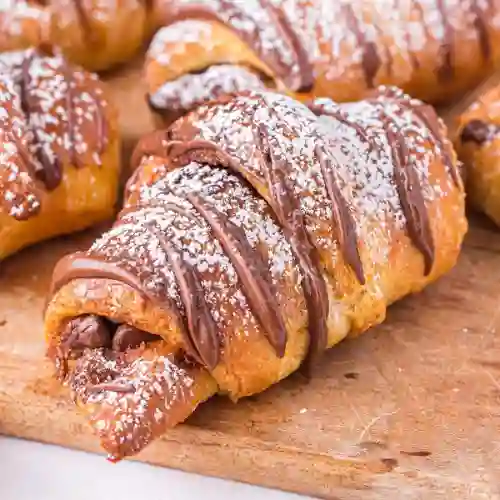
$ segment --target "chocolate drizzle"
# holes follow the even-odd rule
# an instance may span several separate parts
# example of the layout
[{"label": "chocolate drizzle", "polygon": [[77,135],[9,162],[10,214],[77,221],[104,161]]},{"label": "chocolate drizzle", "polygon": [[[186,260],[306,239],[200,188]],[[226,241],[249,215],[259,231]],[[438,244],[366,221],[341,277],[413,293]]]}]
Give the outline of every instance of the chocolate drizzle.
[{"label": "chocolate drizzle", "polygon": [[288,18],[278,6],[273,4],[271,0],[260,0],[262,5],[269,10],[272,17],[276,19],[277,23],[281,28],[286,37],[288,38],[297,58],[297,63],[299,67],[299,81],[291,84],[291,88],[299,92],[307,92],[311,91],[314,85],[314,78],[313,67],[306,49]]},{"label": "chocolate drizzle", "polygon": [[[187,19],[210,19],[214,18],[236,32],[285,83],[292,91],[307,91],[312,88],[314,81],[313,70],[308,53],[287,17],[278,6],[274,5],[271,0],[257,0],[262,13],[269,18],[269,21],[260,19],[258,13],[250,13],[245,9],[244,2],[240,2],[228,0],[220,0],[213,5],[205,5],[201,4],[174,6],[166,10],[165,24],[170,24],[175,21]],[[265,40],[262,31],[264,27],[272,27],[281,36],[279,40]]]},{"label": "chocolate drizzle", "polygon": [[472,142],[480,146],[495,139],[500,133],[500,125],[492,123],[487,123],[479,119],[475,119],[468,122],[462,130],[460,138],[463,143]]},{"label": "chocolate drizzle", "polygon": [[[166,237],[159,237],[160,244],[176,277],[180,296],[183,303],[187,330],[184,336],[188,354],[212,371],[217,365],[220,358],[217,328],[205,299],[200,277],[197,270],[183,259],[180,253],[175,250]],[[147,228],[158,236],[158,231],[150,223]]]},{"label": "chocolate drizzle", "polygon": [[[2,103],[7,113],[2,122],[4,147],[6,154],[4,167],[10,171],[5,177],[10,187],[4,181],[0,193],[4,198],[4,209],[17,220],[25,220],[39,213],[42,208],[43,192],[55,190],[63,181],[63,167],[65,163],[75,167],[81,167],[87,164],[100,164],[100,157],[108,143],[108,133],[102,108],[105,104],[97,78],[77,68],[73,68],[59,55],[46,55],[38,48],[0,56],[0,71],[2,91]],[[18,170],[11,167],[17,162]]]},{"label": "chocolate drizzle", "polygon": [[471,11],[474,15],[474,26],[476,30],[478,35],[478,39],[482,54],[485,61],[489,60],[491,55],[491,43],[489,38],[487,25],[485,16],[487,15],[479,5],[477,0],[470,0],[470,7]]},{"label": "chocolate drizzle", "polygon": [[402,98],[404,96],[399,89],[385,87],[380,95],[388,98],[397,99],[398,103],[401,108],[410,110],[419,121],[426,127],[435,146],[439,148],[445,165],[452,178],[455,185],[461,189],[463,186],[460,174],[456,165],[453,160],[446,142],[445,134],[440,132],[439,118],[430,106],[414,99],[410,100]]},{"label": "chocolate drizzle", "polygon": [[382,64],[378,51],[376,43],[367,40],[365,34],[361,28],[360,23],[351,4],[347,4],[343,6],[346,17],[348,29],[350,29],[355,36],[358,47],[361,47],[363,51],[362,56],[362,66],[368,88],[375,88],[375,79]]},{"label": "chocolate drizzle", "polygon": [[206,201],[194,193],[189,193],[186,197],[211,228],[215,236],[230,259],[238,274],[244,292],[251,308],[261,325],[266,336],[279,357],[284,357],[287,337],[285,324],[280,314],[267,264],[260,253],[250,245],[243,230],[234,224],[214,207],[209,207]]},{"label": "chocolate drizzle", "polygon": [[454,36],[453,27],[448,19],[448,14],[446,6],[446,0],[436,0],[436,6],[442,22],[444,33],[444,38],[440,49],[441,59],[441,64],[438,70],[439,79],[444,82],[451,80],[454,75],[453,64],[454,42]]},{"label": "chocolate drizzle", "polygon": [[120,267],[113,262],[109,262],[103,259],[93,255],[89,255],[81,252],[80,252],[63,257],[57,264],[53,272],[50,295],[53,295],[69,282],[79,279],[109,279],[124,283],[149,298],[156,300],[159,298],[145,290],[140,279],[134,274]]},{"label": "chocolate drizzle", "polygon": [[[148,253],[156,253],[156,265],[137,270],[137,274],[159,272],[163,289],[174,282],[176,291],[169,291],[169,311],[174,310],[185,325],[183,332],[187,355],[212,371],[220,362],[221,344],[217,309],[221,295],[220,290],[211,298],[202,265],[217,261],[216,273],[229,268],[236,283],[234,290],[244,296],[253,319],[257,320],[278,357],[284,356],[287,342],[286,320],[282,314],[270,267],[257,246],[251,244],[247,227],[238,225],[217,203],[227,203],[227,198],[213,196],[210,182],[206,191],[202,191],[203,176],[197,177],[197,169],[225,168],[241,175],[267,203],[280,229],[279,238],[286,244],[303,292],[308,318],[309,346],[306,367],[328,346],[329,291],[324,276],[328,268],[322,261],[321,251],[331,252],[336,241],[345,261],[361,285],[367,281],[361,257],[358,227],[365,228],[375,220],[386,223],[386,215],[377,218],[379,207],[392,217],[396,228],[406,230],[414,246],[423,256],[425,276],[433,271],[435,248],[420,175],[425,176],[437,153],[443,153],[443,163],[452,162],[437,121],[424,105],[391,89],[381,89],[378,97],[367,101],[362,105],[348,105],[345,112],[333,103],[324,106],[314,102],[310,107],[314,113],[327,115],[357,132],[346,134],[345,127],[329,127],[334,133],[331,138],[315,121],[314,117],[305,107],[285,98],[257,92],[211,104],[180,120],[166,132],[157,132],[138,145],[133,161],[139,165],[141,156],[160,156],[165,165],[154,169],[154,175],[166,175],[168,179],[149,179],[144,186],[140,176],[134,176],[134,189],[129,185],[130,204],[122,211],[111,239],[117,238],[121,224],[134,233],[134,223],[138,234],[130,241],[141,242],[154,240],[155,245],[143,252],[128,254],[129,261],[153,259]],[[142,279],[118,267],[118,262],[100,262],[98,245],[89,255],[78,254],[63,260],[54,273],[53,293],[70,280],[80,278],[108,278],[125,282],[145,295],[149,293]],[[382,166],[375,174],[374,186],[365,191],[376,200],[359,205],[357,198],[372,178],[371,166],[376,169],[379,162]],[[347,159],[359,153],[360,164],[338,163],[334,147],[337,143]],[[333,237],[326,238],[322,230],[316,231],[316,219],[332,228]],[[188,230],[174,224],[177,215],[191,220]],[[227,194],[226,176],[219,175],[221,193]],[[206,255],[198,257],[198,246],[207,244]],[[306,203],[302,203],[300,192],[312,193]],[[173,213],[159,220],[156,210]],[[352,188],[356,195],[346,199],[352,185],[361,185]],[[156,198],[152,186],[157,183],[160,196]],[[191,230],[203,235],[199,240],[191,236]],[[246,213],[244,204],[233,209]],[[218,242],[217,251],[211,250],[214,240]],[[131,215],[136,209],[141,214],[136,219]],[[177,177],[179,168],[188,169]]]},{"label": "chocolate drizzle", "polygon": [[[59,158],[50,159],[44,149],[40,144],[40,139],[37,127],[32,127],[32,132],[35,140],[36,148],[36,158],[42,167],[41,172],[33,162],[29,162],[34,166],[34,171],[41,179],[44,183],[47,189],[52,190],[58,186],[62,179],[62,167]],[[34,51],[30,51],[24,56],[21,64],[20,79],[19,83],[21,107],[25,116],[27,123],[30,123],[30,118],[33,106],[33,97],[28,90],[30,86],[31,80],[30,68],[36,54],[38,54]],[[22,146],[19,151],[23,151],[22,155],[25,157],[30,154]]]},{"label": "chocolate drizzle", "polygon": [[428,215],[419,178],[407,150],[405,139],[391,119],[387,114],[381,111],[381,116],[391,149],[394,165],[394,178],[403,211],[407,224],[408,232],[415,246],[422,254],[424,258],[424,275],[429,275],[433,267],[435,255],[434,243]]},{"label": "chocolate drizzle", "polygon": [[255,135],[262,161],[262,165],[269,189],[274,213],[280,223],[298,261],[303,274],[303,288],[308,310],[308,327],[310,343],[306,367],[310,367],[315,359],[327,346],[328,332],[327,328],[328,306],[328,296],[324,280],[319,268],[320,264],[314,248],[310,243],[302,213],[295,200],[286,180],[286,166],[283,160],[277,157],[274,153],[275,148],[265,126],[260,124]]},{"label": "chocolate drizzle", "polygon": [[94,30],[92,30],[91,22],[89,17],[86,11],[82,0],[72,0],[74,6],[78,21],[81,27],[84,38],[87,43],[91,44],[95,43],[96,38]]},{"label": "chocolate drizzle", "polygon": [[368,144],[372,147],[376,147],[373,142],[369,137],[364,129],[358,124],[353,121],[349,120],[345,113],[337,106],[334,110],[331,106],[327,107],[314,101],[307,104],[309,108],[317,117],[322,115],[327,116],[334,118],[338,121],[349,127],[353,128],[360,137]]},{"label": "chocolate drizzle", "polygon": [[347,262],[353,270],[359,282],[363,285],[366,283],[362,262],[359,253],[355,222],[337,184],[334,171],[330,157],[322,146],[316,145],[316,155],[320,164],[322,174],[328,196],[331,202],[333,225],[336,231],[340,247]]}]

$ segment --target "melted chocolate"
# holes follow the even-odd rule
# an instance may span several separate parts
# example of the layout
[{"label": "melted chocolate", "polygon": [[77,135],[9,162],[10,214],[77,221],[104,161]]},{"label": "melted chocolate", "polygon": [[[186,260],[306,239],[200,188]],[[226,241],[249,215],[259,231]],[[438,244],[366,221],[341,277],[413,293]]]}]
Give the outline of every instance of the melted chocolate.
[{"label": "melted chocolate", "polygon": [[478,35],[478,39],[481,50],[484,60],[489,60],[491,55],[491,44],[487,26],[486,15],[487,15],[483,10],[478,4],[478,0],[471,0],[470,5],[470,9],[474,16],[474,26],[476,30]]},{"label": "melted chocolate", "polygon": [[61,336],[61,347],[64,352],[77,351],[81,351],[87,348],[91,349],[104,347],[106,348],[111,347],[111,333],[109,328],[104,319],[94,315],[88,315],[75,318],[68,322]]},{"label": "melted chocolate", "polygon": [[[161,237],[159,240],[175,275],[179,289],[179,293],[184,306],[186,321],[187,333],[184,337],[188,354],[212,371],[217,365],[220,358],[217,327],[207,304],[198,271],[183,259],[180,253],[176,251],[165,237]],[[158,232],[151,224],[147,227],[158,236]]]},{"label": "melted chocolate", "polygon": [[306,49],[288,18],[279,7],[275,5],[269,0],[261,0],[261,4],[267,8],[272,15],[277,21],[284,33],[287,37],[297,57],[297,62],[300,72],[300,80],[292,84],[291,88],[296,90],[298,92],[307,92],[311,91],[314,85],[314,76],[313,67]]},{"label": "melted chocolate", "polygon": [[325,151],[323,147],[316,146],[316,155],[320,164],[322,175],[324,180],[327,193],[331,203],[333,226],[336,230],[338,241],[343,254],[346,261],[354,271],[359,282],[364,285],[366,281],[360,256],[356,232],[356,225],[343,196],[337,185],[333,167],[329,156]]},{"label": "melted chocolate", "polygon": [[208,224],[235,268],[242,286],[244,293],[253,312],[260,323],[266,336],[280,358],[285,354],[287,335],[285,324],[279,312],[279,306],[276,300],[276,295],[268,269],[268,265],[258,250],[254,250],[248,241],[243,230],[234,224],[223,214],[219,213],[215,207],[208,205],[207,201],[194,193],[190,193],[186,197]]},{"label": "melted chocolate", "polygon": [[64,286],[75,279],[106,279],[118,281],[126,284],[148,298],[156,300],[159,299],[143,288],[142,283],[138,277],[130,272],[117,266],[116,263],[106,261],[99,257],[86,254],[78,251],[77,253],[63,257],[57,264],[54,270],[52,279],[50,296],[58,292]]},{"label": "melted chocolate", "polygon": [[485,122],[478,119],[474,119],[467,123],[467,124],[463,129],[460,138],[463,143],[472,142],[480,146],[495,139],[500,133],[500,125]]},{"label": "melted chocolate", "polygon": [[157,130],[145,136],[139,141],[134,150],[130,161],[131,167],[135,171],[127,183],[127,190],[136,181],[136,177],[140,172],[137,170],[143,158],[150,156],[167,157],[167,146],[169,138],[168,131],[162,130]]},{"label": "melted chocolate", "polygon": [[119,352],[124,352],[130,349],[139,347],[141,344],[160,339],[160,337],[158,336],[144,331],[127,324],[123,324],[118,327],[112,339],[112,350]]},{"label": "melted chocolate", "polygon": [[435,146],[438,146],[442,154],[443,162],[447,168],[456,186],[462,189],[463,185],[458,168],[453,159],[445,141],[445,134],[441,133],[438,115],[435,112],[431,106],[419,102],[406,99],[401,99],[399,94],[401,90],[391,87],[383,89],[385,90],[378,95],[397,100],[400,107],[411,111],[427,129]]},{"label": "melted chocolate", "polygon": [[[62,167],[59,158],[50,159],[42,146],[40,146],[40,140],[37,128],[33,126],[32,131],[35,141],[38,146],[36,149],[36,158],[42,167],[42,171],[38,172],[35,164],[30,160],[29,164],[32,164],[32,169],[41,179],[48,190],[53,190],[59,185],[62,179]],[[26,118],[27,123],[29,123],[33,105],[31,96],[28,90],[31,81],[30,68],[34,58],[37,52],[30,52],[23,60],[21,66],[21,77],[19,82],[20,90],[20,97],[21,107]],[[30,154],[22,145],[20,149],[23,160],[29,158]]]},{"label": "melted chocolate", "polygon": [[347,4],[343,7],[346,15],[348,29],[350,29],[356,38],[357,46],[362,48],[362,66],[368,88],[375,88],[375,78],[382,64],[382,62],[378,53],[377,46],[374,42],[367,40],[354,11],[352,5]]},{"label": "melted chocolate", "polygon": [[[271,198],[270,203],[274,213],[282,228],[302,271],[303,277],[302,285],[308,310],[310,345],[306,369],[310,367],[314,359],[327,347],[327,333],[326,320],[328,313],[328,301],[325,283],[321,274],[319,260],[314,247],[310,243],[302,213],[296,203],[295,197],[286,180],[287,170],[285,163],[273,154],[273,148],[268,144],[269,136],[264,126],[259,126],[259,133],[255,136],[261,156],[262,169],[266,176]],[[214,165],[223,165],[244,176],[244,168],[233,158],[221,149],[214,143],[203,140],[183,141],[171,141],[168,146],[168,157],[172,164],[184,164],[190,161],[197,161]]]},{"label": "melted chocolate", "polygon": [[302,213],[296,202],[296,198],[288,186],[286,167],[286,163],[274,155],[272,141],[264,125],[260,124],[256,137],[257,143],[261,154],[263,171],[266,176],[272,200],[272,207],[276,216],[282,227],[302,270],[303,278],[302,284],[308,311],[308,329],[310,341],[308,356],[306,362],[306,368],[310,368],[314,360],[327,347],[328,332],[327,327],[328,307],[328,296],[325,283],[320,270],[320,262],[314,248],[310,243]]},{"label": "melted chocolate", "polygon": [[307,104],[309,108],[315,115],[320,116],[322,115],[327,116],[334,118],[345,125],[350,127],[354,129],[359,136],[367,143],[372,147],[377,147],[373,142],[368,136],[365,130],[358,124],[352,121],[344,114],[340,108],[332,109],[329,107],[324,106],[313,101],[313,102]]},{"label": "melted chocolate", "polygon": [[441,64],[438,70],[439,79],[445,82],[450,80],[454,77],[453,63],[454,41],[454,34],[453,27],[448,19],[448,14],[446,4],[446,0],[436,0],[436,6],[442,22],[444,31],[444,38],[443,43],[440,49],[441,57]]},{"label": "melted chocolate", "polygon": [[434,243],[428,213],[426,208],[421,185],[417,173],[413,164],[410,160],[404,137],[393,123],[390,117],[382,112],[381,116],[391,149],[394,165],[394,178],[404,216],[406,220],[408,232],[414,245],[422,254],[424,258],[424,275],[429,275],[433,267],[435,255]]},{"label": "melted chocolate", "polygon": [[[293,91],[306,91],[314,86],[312,66],[307,52],[285,14],[269,0],[259,0],[260,7],[268,13],[273,21],[278,32],[282,34],[283,40],[293,52],[295,60],[290,62],[285,61],[282,55],[275,45],[263,43],[259,35],[259,27],[256,21],[247,15],[237,2],[229,0],[220,0],[217,5],[219,9],[214,9],[207,5],[183,6],[174,6],[169,9],[165,24],[169,24],[175,21],[187,19],[213,19],[225,23],[227,27],[235,31],[258,55],[278,76]],[[298,75],[294,74],[293,68],[296,63],[300,71]],[[226,22],[223,13],[231,13],[230,19]]]},{"label": "melted chocolate", "polygon": [[81,26],[83,35],[86,42],[91,44],[95,42],[96,38],[95,36],[95,32],[92,30],[91,21],[86,11],[82,0],[72,0],[74,6],[78,21],[79,25]]}]

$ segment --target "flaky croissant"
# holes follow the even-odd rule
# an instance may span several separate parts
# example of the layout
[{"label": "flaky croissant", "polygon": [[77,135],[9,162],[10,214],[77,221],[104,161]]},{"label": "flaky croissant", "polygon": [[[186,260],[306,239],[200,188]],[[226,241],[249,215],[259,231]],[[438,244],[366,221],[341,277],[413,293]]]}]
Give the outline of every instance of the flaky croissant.
[{"label": "flaky croissant", "polygon": [[456,125],[454,143],[460,159],[464,164],[467,182],[467,197],[473,206],[490,217],[496,224],[500,226],[500,85],[496,84],[492,86],[486,81],[487,90],[480,92],[466,110],[455,119],[454,129]]},{"label": "flaky croissant", "polygon": [[96,241],[89,250],[62,258],[54,270],[51,299],[46,312],[45,330],[50,353],[113,461],[136,453],[170,427],[186,419],[200,403],[219,391],[234,400],[262,391],[301,367],[310,368],[320,352],[383,321],[389,304],[426,286],[454,267],[467,226],[464,211],[464,195],[454,153],[443,125],[432,109],[394,89],[383,88],[369,100],[340,106],[325,98],[307,106],[277,93],[253,92],[205,106],[175,123],[168,131],[155,132],[140,143],[133,158],[139,165],[128,186],[125,206],[112,229]]},{"label": "flaky croissant", "polygon": [[2,0],[0,4],[0,52],[23,49],[30,47],[42,47],[57,46],[67,59],[92,71],[101,71],[130,60],[138,51],[151,33],[150,0]]},{"label": "flaky croissant", "polygon": [[28,245],[54,236],[77,231],[112,217],[117,197],[120,172],[119,152],[120,142],[118,137],[116,112],[107,100],[102,87],[96,76],[72,66],[60,56],[46,56],[33,49],[25,51],[6,53],[0,56],[0,260]]},{"label": "flaky croissant", "polygon": [[145,69],[152,108],[158,111],[182,111],[231,91],[273,88],[303,100],[316,96],[326,96],[338,101],[351,101],[363,98],[377,85],[397,85],[414,97],[433,103],[451,102],[464,91],[475,85],[500,64],[500,0],[478,1],[422,0],[244,0],[157,0],[154,17],[165,26],[158,32],[151,45]]}]

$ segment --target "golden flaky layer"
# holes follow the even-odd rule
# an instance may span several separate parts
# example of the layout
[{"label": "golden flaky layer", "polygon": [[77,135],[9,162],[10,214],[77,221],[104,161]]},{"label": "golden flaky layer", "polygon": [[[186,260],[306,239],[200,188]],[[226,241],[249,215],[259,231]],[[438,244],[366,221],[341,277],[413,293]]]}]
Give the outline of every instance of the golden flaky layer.
[{"label": "golden flaky layer", "polygon": [[464,163],[466,174],[468,198],[474,207],[488,215],[496,224],[500,225],[500,88],[498,84],[484,92],[456,120],[456,133],[455,144],[460,160]]},{"label": "golden flaky layer", "polygon": [[111,457],[117,459],[134,454],[173,425],[184,420],[202,402],[218,392],[236,399],[261,391],[303,366],[309,366],[323,350],[384,320],[388,304],[427,285],[454,267],[466,228],[463,187],[456,171],[456,159],[443,126],[432,109],[394,89],[383,88],[369,100],[340,106],[327,99],[317,101],[309,108],[287,97],[265,92],[251,93],[202,107],[166,130],[145,138],[133,156],[141,164],[128,186],[126,204],[114,226],[85,252],[63,258],[54,271],[53,296],[47,308],[45,330],[50,352]]},{"label": "golden flaky layer", "polygon": [[51,237],[77,231],[112,217],[117,199],[120,170],[117,116],[96,76],[70,65],[60,56],[47,57],[31,49],[25,51],[0,54],[0,99],[1,103],[0,124],[0,260],[26,246]]},{"label": "golden flaky layer", "polygon": [[152,28],[148,0],[51,0],[39,2],[30,0],[3,0],[0,5],[0,52],[27,48],[33,46],[37,47],[57,46],[69,60],[93,71],[104,70],[129,60],[134,57],[150,35]]},{"label": "golden flaky layer", "polygon": [[165,27],[156,34],[150,48],[145,69],[153,107],[159,109],[189,109],[198,104],[228,92],[266,88],[275,88],[303,100],[316,96],[329,97],[337,101],[350,101],[363,98],[378,85],[396,85],[414,97],[433,103],[448,103],[479,82],[500,65],[500,0],[455,2],[432,0],[401,0],[393,5],[385,0],[316,0],[267,2],[250,0],[244,2],[221,0],[178,0],[174,2],[157,2],[155,16]]}]

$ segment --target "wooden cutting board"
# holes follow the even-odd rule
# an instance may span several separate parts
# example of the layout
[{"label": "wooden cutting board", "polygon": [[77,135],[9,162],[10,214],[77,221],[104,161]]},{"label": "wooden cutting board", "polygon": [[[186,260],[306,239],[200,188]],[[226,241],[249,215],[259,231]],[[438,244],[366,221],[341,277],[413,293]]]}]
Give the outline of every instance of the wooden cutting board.
[{"label": "wooden cutting board", "polygon": [[[407,299],[391,308],[386,322],[355,340],[347,341],[327,354],[309,384],[297,374],[262,394],[234,404],[220,397],[204,405],[191,419],[148,448],[137,458],[141,461],[333,499],[500,499],[500,337],[495,330],[500,329],[500,233],[485,220],[475,217],[457,269],[419,295]],[[96,233],[61,239],[29,249],[0,265],[0,433],[98,452],[97,441],[68,399],[67,394],[52,378],[52,367],[45,360],[42,333],[42,308],[53,265],[64,254],[86,246]],[[114,98],[122,111],[122,129],[126,138],[126,155],[138,135],[152,128],[136,70],[113,76],[110,82]],[[102,460],[103,471],[115,465]]]}]

